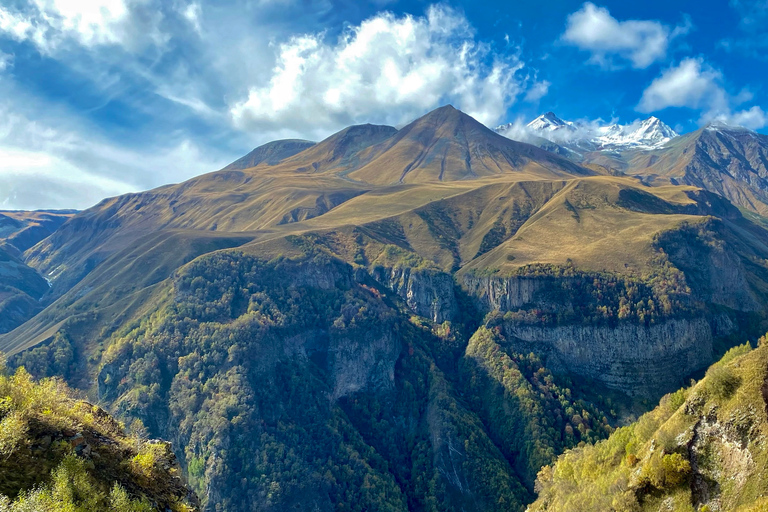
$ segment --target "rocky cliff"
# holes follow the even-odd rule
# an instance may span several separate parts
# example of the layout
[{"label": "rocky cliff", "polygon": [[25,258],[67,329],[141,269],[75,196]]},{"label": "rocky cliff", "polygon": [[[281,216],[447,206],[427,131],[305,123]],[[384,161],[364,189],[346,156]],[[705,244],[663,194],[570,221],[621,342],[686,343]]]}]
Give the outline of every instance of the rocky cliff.
[{"label": "rocky cliff", "polygon": [[767,510],[768,477],[765,470],[768,453],[765,440],[768,427],[765,404],[768,397],[768,347],[763,339],[757,349],[752,350],[747,344],[733,349],[707,371],[706,377],[692,387],[664,397],[658,407],[627,427],[619,429],[607,441],[563,454],[554,466],[543,468],[538,477],[539,499],[529,507],[529,512],[554,512],[579,510],[648,511],[724,511],[755,512]]},{"label": "rocky cliff", "polygon": [[372,270],[371,274],[375,280],[401,297],[413,312],[437,323],[453,320],[458,312],[458,306],[454,288],[455,286],[454,280],[450,274],[430,269],[416,269],[408,267],[377,267]]},{"label": "rocky cliff", "polygon": [[595,325],[572,325],[544,327],[512,323],[505,323],[505,334],[512,350],[521,353],[533,352],[543,357],[545,366],[558,373],[568,373],[595,380],[632,396],[657,397],[684,384],[684,378],[692,373],[709,365],[713,358],[713,337],[711,325],[705,318],[675,319],[651,325],[640,325],[633,323],[621,323],[615,327]]}]

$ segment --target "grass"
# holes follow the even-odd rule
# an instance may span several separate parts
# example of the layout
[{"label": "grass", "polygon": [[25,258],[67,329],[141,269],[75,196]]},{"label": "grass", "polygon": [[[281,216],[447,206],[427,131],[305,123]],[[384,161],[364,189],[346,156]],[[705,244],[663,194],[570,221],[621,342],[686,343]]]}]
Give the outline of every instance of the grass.
[{"label": "grass", "polygon": [[546,467],[540,472],[538,482],[539,498],[530,508],[531,512],[592,510],[641,511],[658,510],[663,502],[666,510],[692,512],[715,509],[715,505],[691,490],[694,472],[719,485],[709,487],[721,510],[762,510],[763,496],[768,490],[768,450],[763,440],[768,431],[768,421],[765,416],[766,401],[763,391],[768,374],[768,346],[762,338],[760,346],[754,350],[747,344],[733,348],[707,372],[706,377],[691,387],[664,397],[657,408],[641,417],[637,422],[617,430],[607,441],[565,452],[552,467]]}]

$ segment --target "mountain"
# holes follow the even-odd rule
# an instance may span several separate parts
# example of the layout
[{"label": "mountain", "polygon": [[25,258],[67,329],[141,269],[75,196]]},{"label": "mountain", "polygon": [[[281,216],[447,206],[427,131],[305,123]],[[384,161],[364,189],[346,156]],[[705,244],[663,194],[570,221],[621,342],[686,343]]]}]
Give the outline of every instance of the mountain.
[{"label": "mountain", "polygon": [[129,437],[120,425],[102,409],[90,403],[75,399],[61,382],[53,380],[33,381],[25,370],[19,368],[14,375],[0,374],[0,394],[3,398],[0,419],[2,430],[0,446],[0,506],[7,512],[83,510],[190,512],[197,510],[198,500],[184,483],[176,459],[167,443],[142,439],[138,428],[135,436]]},{"label": "mountain", "polygon": [[[517,181],[591,175],[596,173],[566,159],[527,144],[512,141],[496,134],[465,114],[449,106],[428,114],[399,130],[384,126],[365,125],[350,127],[274,165],[264,162],[251,169],[227,169],[195,178],[182,184],[163,187],[148,192],[109,199],[69,220],[53,235],[27,252],[27,260],[52,280],[54,297],[66,291],[111,254],[131,245],[137,236],[170,229],[215,231],[227,233],[285,229],[280,226],[310,219],[324,214],[341,204],[363,194],[379,195],[378,187],[401,186],[405,183],[418,183],[427,186],[466,179],[501,178]],[[410,197],[417,203],[431,200],[429,193],[422,198]]]},{"label": "mountain", "polygon": [[240,170],[256,166],[262,163],[273,165],[302,151],[316,144],[310,141],[294,139],[287,139],[268,143],[258,147],[246,155],[225,167],[225,170]]},{"label": "mountain", "polygon": [[703,379],[689,388],[680,390],[663,398],[659,406],[631,425],[618,429],[608,440],[563,454],[553,466],[544,466],[538,477],[539,499],[527,509],[531,512],[589,510],[643,511],[670,510],[725,510],[741,512],[758,512],[768,509],[768,478],[765,469],[768,451],[763,440],[768,424],[766,409],[768,402],[768,348],[763,337],[758,348],[752,350],[748,344],[732,349],[722,360],[710,368]]},{"label": "mountain", "polygon": [[[565,121],[556,116],[553,112],[547,112],[526,125],[527,135],[545,139],[552,143],[558,144],[570,150],[572,156],[583,159],[584,153],[597,152],[622,152],[632,150],[648,150],[661,147],[678,136],[676,132],[657,118],[653,117],[627,125],[613,124],[595,126]],[[494,130],[503,135],[510,132],[514,125],[506,124],[498,127]]]},{"label": "mountain", "polygon": [[527,125],[527,131],[522,132],[512,123],[495,128],[500,134],[523,139],[537,146],[562,155],[587,167],[610,169],[630,175],[639,176],[648,182],[692,185],[721,195],[739,207],[762,216],[768,216],[768,198],[765,178],[768,174],[768,137],[747,129],[717,122],[691,133],[681,136],[654,116],[627,126],[615,124],[595,128],[564,121],[549,111]]},{"label": "mountain", "polygon": [[62,224],[77,212],[74,211],[3,211],[0,214],[0,333],[11,331],[42,310],[41,298],[50,290],[47,280],[25,262],[23,251],[39,242],[51,234]]},{"label": "mountain", "polygon": [[509,141],[451,107],[443,107],[402,128],[372,125],[352,126],[293,155],[242,169],[223,169],[180,184],[106,200],[66,221],[56,232],[24,253],[25,262],[51,279],[53,286],[40,303],[46,308],[0,339],[10,367],[24,367],[37,377],[60,376],[128,424],[140,419],[152,436],[168,439],[204,511],[353,510],[522,510],[535,500],[537,472],[567,450],[607,438],[617,425],[632,421],[663,394],[674,391],[736,344],[768,331],[768,232],[719,195],[692,186],[606,175],[525,143]]},{"label": "mountain", "polygon": [[13,246],[18,250],[22,252],[30,248],[51,234],[67,220],[77,212],[73,210],[55,210],[49,211],[41,210],[39,211],[0,211],[0,239]]},{"label": "mountain", "polygon": [[39,312],[42,308],[39,301],[49,289],[48,283],[36,270],[24,263],[19,252],[15,247],[4,243],[0,243],[0,300],[0,333],[4,333],[12,330]]},{"label": "mountain", "polygon": [[361,165],[344,174],[350,178],[369,183],[382,185],[396,183],[429,183],[489,177],[497,177],[501,174],[513,173],[521,179],[540,178],[553,178],[576,175],[588,175],[593,173],[562,158],[527,144],[515,142],[500,136],[472,118],[450,106],[445,106],[426,115],[399,130],[389,138],[365,150],[361,156]]},{"label": "mountain", "polygon": [[564,121],[558,117],[552,112],[547,112],[529,123],[527,127],[535,132],[540,132],[544,133],[549,132],[563,131],[572,133],[577,131],[579,129],[572,123]]},{"label": "mountain", "polygon": [[762,215],[768,215],[768,137],[747,129],[719,124],[711,124],[697,131],[678,138],[663,148],[631,156],[622,170],[627,173],[643,176],[647,179],[693,185],[722,195],[738,206]]}]

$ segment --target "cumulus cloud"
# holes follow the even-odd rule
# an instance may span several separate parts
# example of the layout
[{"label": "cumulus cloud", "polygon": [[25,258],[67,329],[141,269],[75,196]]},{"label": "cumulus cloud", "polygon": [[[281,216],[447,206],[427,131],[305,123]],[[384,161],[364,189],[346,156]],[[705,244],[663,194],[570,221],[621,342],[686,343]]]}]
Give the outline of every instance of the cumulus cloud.
[{"label": "cumulus cloud", "polygon": [[725,91],[721,85],[722,74],[708,65],[701,58],[686,58],[677,65],[666,70],[647,87],[638,106],[638,110],[645,113],[661,110],[668,107],[686,107],[696,109],[708,106],[719,109],[724,107],[727,102]]},{"label": "cumulus cloud", "polygon": [[[231,115],[237,127],[254,130],[269,129],[277,126],[299,130],[317,127],[340,127],[359,121],[399,124],[414,118],[430,109],[449,102],[486,124],[495,122],[527,87],[527,80],[520,75],[524,65],[516,55],[495,55],[489,46],[476,40],[474,32],[465,17],[445,6],[430,6],[424,17],[405,16],[399,17],[387,12],[380,13],[347,30],[333,42],[324,33],[301,35],[276,46],[277,61],[268,84],[250,88],[247,97],[232,106]],[[539,85],[532,97],[545,93],[546,85]]]},{"label": "cumulus cloud", "polygon": [[729,111],[725,112],[707,113],[702,119],[706,121],[718,121],[729,125],[740,126],[753,130],[757,130],[768,126],[768,113],[758,106],[754,106],[750,108],[733,112]]},{"label": "cumulus cloud", "polygon": [[737,110],[738,106],[751,100],[753,96],[749,91],[743,90],[734,95],[729,94],[725,86],[722,73],[709,65],[701,58],[686,58],[678,64],[666,70],[646,88],[637,107],[638,111],[648,113],[671,107],[695,109],[702,112],[700,122],[704,123],[716,120],[753,129],[758,129],[768,125],[768,120],[765,113],[760,107],[754,106],[745,110]]},{"label": "cumulus cloud", "polygon": [[613,17],[607,9],[587,1],[581,9],[568,16],[566,29],[560,40],[591,53],[590,62],[606,67],[612,67],[616,58],[627,61],[635,68],[646,68],[652,64],[665,58],[671,41],[676,38],[687,33],[691,29],[688,21],[674,28],[657,21],[645,20],[634,20],[620,21]]}]

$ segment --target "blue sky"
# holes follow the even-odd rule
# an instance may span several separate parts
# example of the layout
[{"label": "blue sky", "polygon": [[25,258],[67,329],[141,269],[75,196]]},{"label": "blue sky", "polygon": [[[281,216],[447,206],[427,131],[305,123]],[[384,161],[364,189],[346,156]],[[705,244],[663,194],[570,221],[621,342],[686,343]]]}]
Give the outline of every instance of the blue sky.
[{"label": "blue sky", "polygon": [[682,133],[693,130],[715,118],[767,133],[768,0],[605,2],[557,1],[453,2],[317,0],[3,0],[0,4],[0,208],[84,208],[107,196],[154,187],[218,169],[263,142],[288,137],[318,140],[349,124],[367,122],[400,125],[449,101],[491,127],[504,122],[527,121],[550,109],[567,120],[628,123],[654,114]]}]

